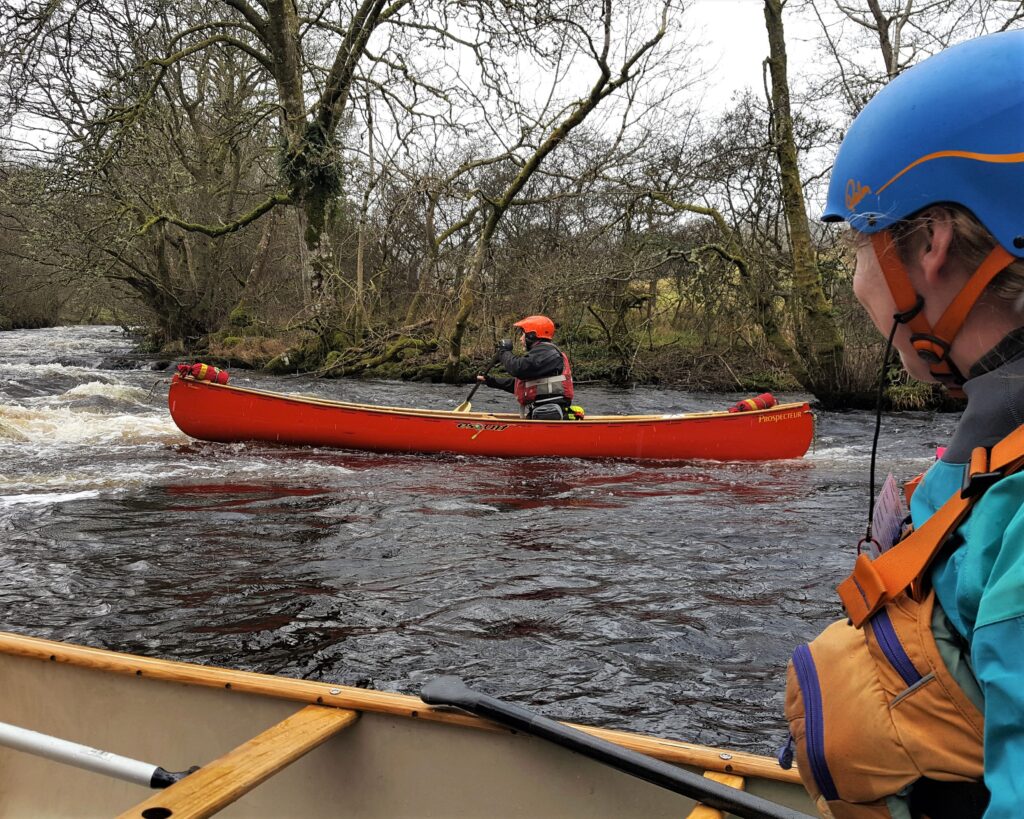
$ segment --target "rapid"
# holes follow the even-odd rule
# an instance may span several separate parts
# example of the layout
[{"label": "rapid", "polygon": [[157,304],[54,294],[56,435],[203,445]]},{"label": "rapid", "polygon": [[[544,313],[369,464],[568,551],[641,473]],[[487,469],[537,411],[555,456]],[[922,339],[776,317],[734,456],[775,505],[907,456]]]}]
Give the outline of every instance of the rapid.
[{"label": "rapid", "polygon": [[[256,444],[222,445],[190,440],[174,426],[165,405],[169,370],[140,355],[118,327],[67,327],[0,334],[0,629],[136,653],[408,693],[436,675],[457,672],[482,691],[538,708],[551,717],[770,754],[787,736],[782,708],[786,660],[797,642],[808,639],[841,612],[833,588],[850,567],[866,521],[872,413],[817,413],[816,441],[804,459],[761,463],[665,463],[392,455]],[[378,381],[332,381],[232,371],[232,384],[367,403],[451,410],[466,398],[467,387]],[[884,417],[877,474],[903,480],[925,469],[952,432],[957,416],[920,411]],[[723,408],[745,395],[706,395],[651,388],[616,390],[583,383],[576,397],[589,413],[669,413]],[[481,389],[474,397],[474,409],[511,410],[509,395]]]}]

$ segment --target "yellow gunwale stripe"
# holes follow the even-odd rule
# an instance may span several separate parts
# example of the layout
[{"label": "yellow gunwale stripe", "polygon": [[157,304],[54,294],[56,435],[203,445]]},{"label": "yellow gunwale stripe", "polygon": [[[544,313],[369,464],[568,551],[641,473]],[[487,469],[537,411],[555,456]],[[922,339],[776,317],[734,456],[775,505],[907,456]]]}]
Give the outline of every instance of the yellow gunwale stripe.
[{"label": "yellow gunwale stripe", "polygon": [[[384,414],[421,417],[442,420],[469,420],[487,423],[513,423],[518,424],[563,423],[538,421],[520,418],[519,414],[458,412],[447,410],[413,409],[343,402],[303,395],[282,393],[237,386],[231,384],[223,385],[211,382],[182,379],[181,383],[190,387],[216,389],[331,408],[374,412]],[[797,410],[807,407],[807,402],[798,402],[779,404],[767,409],[733,413],[724,410],[673,414],[669,413],[653,415],[600,415],[588,416],[581,420],[573,421],[573,425],[625,423],[678,422],[719,418],[737,419]]]}]

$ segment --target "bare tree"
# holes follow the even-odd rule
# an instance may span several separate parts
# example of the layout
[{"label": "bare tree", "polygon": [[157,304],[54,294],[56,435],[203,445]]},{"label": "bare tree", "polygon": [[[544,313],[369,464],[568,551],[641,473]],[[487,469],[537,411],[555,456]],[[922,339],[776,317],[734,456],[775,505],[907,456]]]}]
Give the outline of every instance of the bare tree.
[{"label": "bare tree", "polygon": [[[854,116],[881,87],[908,67],[957,42],[1012,27],[1024,20],[1024,0],[805,0],[799,6],[818,23],[821,34],[820,47],[835,69],[824,78],[823,96],[840,96],[844,101],[847,115]],[[874,55],[874,60],[864,60],[864,54]]]},{"label": "bare tree", "polygon": [[[257,70],[260,87],[272,91],[279,138],[278,176],[263,185],[262,198],[244,209],[227,210],[206,221],[177,210],[170,202],[155,202],[136,230],[143,235],[167,225],[213,238],[235,233],[282,204],[298,211],[307,250],[304,261],[317,308],[338,269],[330,240],[343,189],[347,130],[356,125],[352,100],[363,100],[371,116],[362,126],[372,129],[372,121],[416,120],[439,128],[450,122],[454,104],[469,93],[458,77],[466,63],[475,65],[486,94],[497,100],[507,91],[500,54],[511,51],[557,52],[563,33],[585,28],[588,4],[578,1],[556,9],[526,7],[513,0],[475,0],[437,4],[417,4],[409,0],[313,0],[301,4],[276,0],[199,0],[176,8],[151,0],[123,0],[111,4],[30,1],[13,10],[0,29],[0,54],[9,91],[3,98],[7,113],[27,115],[36,128],[51,128],[70,169],[94,173],[116,158],[176,71],[215,50],[243,54]],[[92,147],[91,165],[82,166],[80,151]],[[460,66],[445,56],[446,49],[462,53]]]},{"label": "bare tree", "polygon": [[628,40],[618,66],[611,62],[615,52],[616,24],[615,10],[629,14],[629,4],[615,4],[610,0],[603,0],[599,13],[593,21],[593,30],[588,29],[582,22],[567,27],[578,54],[588,58],[597,74],[585,96],[570,103],[548,123],[540,122],[538,127],[530,130],[540,139],[531,150],[512,154],[517,170],[508,182],[495,192],[486,194],[486,204],[481,213],[481,224],[473,258],[461,285],[458,311],[455,315],[445,379],[456,380],[461,359],[463,338],[475,303],[475,287],[486,260],[495,231],[502,218],[547,157],[607,98],[643,77],[655,48],[666,34],[672,0],[668,0],[661,7],[659,17],[652,32],[633,45]]}]

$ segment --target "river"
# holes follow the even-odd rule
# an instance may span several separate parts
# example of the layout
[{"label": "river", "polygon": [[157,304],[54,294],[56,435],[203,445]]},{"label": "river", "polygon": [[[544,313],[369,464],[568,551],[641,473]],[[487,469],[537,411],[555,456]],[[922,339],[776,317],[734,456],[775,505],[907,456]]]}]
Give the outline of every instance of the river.
[{"label": "river", "polygon": [[[794,646],[840,615],[833,587],[849,568],[865,523],[873,415],[866,412],[818,413],[816,442],[804,459],[755,464],[700,462],[649,465],[617,461],[479,459],[453,456],[390,455],[254,444],[224,445],[193,441],[176,429],[165,407],[168,372],[156,371],[117,327],[69,327],[0,333],[0,533],[0,629],[136,653],[414,694],[432,676],[456,672],[483,691],[537,708],[556,718],[771,754],[786,736],[782,710],[785,664]],[[381,381],[331,381],[236,372],[233,384],[368,403],[450,409],[465,399],[466,387]],[[890,415],[883,422],[878,472],[903,479],[924,469],[955,426],[956,416],[921,412]],[[578,400],[591,413],[658,413],[721,408],[744,396],[695,394],[655,388],[620,390],[581,385]],[[476,409],[510,409],[508,394],[482,390],[473,398]]]}]

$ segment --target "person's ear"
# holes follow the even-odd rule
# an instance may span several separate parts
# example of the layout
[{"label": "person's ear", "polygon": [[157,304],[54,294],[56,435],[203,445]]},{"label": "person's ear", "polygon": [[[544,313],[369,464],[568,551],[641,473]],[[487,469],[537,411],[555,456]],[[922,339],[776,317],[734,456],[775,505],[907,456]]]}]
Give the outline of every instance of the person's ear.
[{"label": "person's ear", "polygon": [[951,213],[944,208],[936,208],[925,215],[927,220],[923,238],[925,240],[918,252],[918,260],[926,282],[933,286],[939,283],[945,268],[954,236],[954,225]]}]

